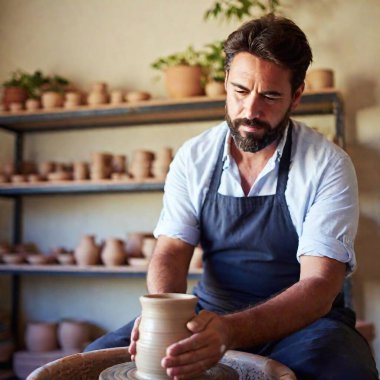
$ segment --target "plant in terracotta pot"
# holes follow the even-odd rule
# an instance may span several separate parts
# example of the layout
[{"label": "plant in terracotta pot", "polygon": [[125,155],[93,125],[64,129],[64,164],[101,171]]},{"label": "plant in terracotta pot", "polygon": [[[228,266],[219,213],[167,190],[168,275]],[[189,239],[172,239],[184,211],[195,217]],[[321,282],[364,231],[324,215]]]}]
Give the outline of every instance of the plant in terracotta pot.
[{"label": "plant in terracotta pot", "polygon": [[64,92],[69,88],[70,82],[66,79],[57,75],[53,75],[55,76],[48,77],[47,83],[42,87],[42,92],[43,90],[41,101],[42,99],[42,105],[44,109],[50,109],[60,107],[63,105],[64,96]]},{"label": "plant in terracotta pot", "polygon": [[225,76],[225,71],[224,67],[225,61],[225,54],[223,48],[223,41],[216,41],[206,45],[206,49],[204,53],[204,65],[206,73],[206,80],[205,89],[206,95],[212,97],[219,96],[225,94],[224,80]]},{"label": "plant in terracotta pot", "polygon": [[194,96],[198,96],[203,94],[203,89],[202,82],[203,72],[204,52],[195,50],[191,45],[185,51],[158,58],[158,59],[151,64],[151,67],[157,70],[163,71],[165,74],[165,80],[166,88],[170,97],[179,98]]}]

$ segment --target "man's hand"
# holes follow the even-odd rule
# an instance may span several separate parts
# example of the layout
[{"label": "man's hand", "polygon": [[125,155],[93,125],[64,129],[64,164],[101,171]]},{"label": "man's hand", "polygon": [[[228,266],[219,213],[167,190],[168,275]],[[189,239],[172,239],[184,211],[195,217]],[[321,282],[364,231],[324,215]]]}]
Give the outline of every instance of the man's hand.
[{"label": "man's hand", "polygon": [[128,350],[131,355],[131,360],[133,361],[135,360],[136,350],[136,344],[139,337],[139,327],[141,319],[141,316],[140,316],[135,320],[134,325],[131,334],[131,340],[130,345]]},{"label": "man's hand", "polygon": [[188,338],[171,345],[167,348],[166,355],[162,361],[162,366],[167,369],[167,374],[176,380],[183,379],[187,379],[210,368],[218,362],[224,354],[228,347],[228,327],[224,319],[216,314],[206,311],[201,311],[201,313],[188,322],[187,327],[193,334]]}]

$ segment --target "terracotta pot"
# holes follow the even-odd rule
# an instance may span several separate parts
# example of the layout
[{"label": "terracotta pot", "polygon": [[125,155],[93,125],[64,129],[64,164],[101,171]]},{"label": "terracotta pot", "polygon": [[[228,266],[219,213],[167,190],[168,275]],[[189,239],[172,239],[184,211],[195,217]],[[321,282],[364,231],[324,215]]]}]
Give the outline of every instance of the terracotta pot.
[{"label": "terracotta pot", "polygon": [[57,92],[52,91],[48,91],[44,93],[43,92],[41,99],[42,107],[45,109],[52,109],[62,107],[63,103],[63,95]]},{"label": "terracotta pot", "polygon": [[9,108],[10,112],[15,113],[19,112],[23,110],[23,103],[19,102],[12,102],[11,104],[10,102]]},{"label": "terracotta pot", "polygon": [[102,262],[107,266],[117,266],[121,265],[126,264],[127,260],[126,251],[125,252],[124,241],[113,238],[108,238],[102,250],[101,255]]},{"label": "terracotta pot", "polygon": [[87,98],[87,101],[88,105],[93,106],[104,104],[108,103],[107,102],[107,94],[102,92],[97,92],[94,91],[90,92]]},{"label": "terracotta pot", "polygon": [[180,98],[203,95],[203,87],[202,89],[201,81],[202,71],[201,66],[193,66],[180,65],[174,66],[168,68],[165,73],[165,80],[166,88],[170,97],[175,98]]},{"label": "terracotta pot", "polygon": [[69,320],[65,320],[60,323],[58,327],[58,340],[60,347],[64,350],[68,350],[77,349],[81,351],[86,345],[90,340],[90,326],[87,322],[83,321]]},{"label": "terracotta pot", "polygon": [[110,100],[111,104],[115,105],[119,105],[119,104],[123,103],[124,95],[123,91],[119,90],[115,90],[110,93]]},{"label": "terracotta pot", "polygon": [[328,88],[333,88],[334,86],[334,74],[333,70],[329,69],[311,69],[307,74],[306,80],[308,89],[315,90],[320,90]]},{"label": "terracotta pot", "polygon": [[152,237],[148,236],[144,237],[142,246],[142,250],[144,257],[150,259],[153,254],[157,241],[152,234]]},{"label": "terracotta pot", "polygon": [[100,259],[100,251],[99,246],[96,245],[95,241],[95,237],[91,235],[83,235],[80,242],[76,248],[74,252],[74,256],[76,261],[78,265],[82,266],[89,265],[95,265],[99,263]]},{"label": "terracotta pot", "polygon": [[40,107],[40,101],[37,99],[28,99],[25,104],[26,111],[27,110],[32,112],[38,110]]},{"label": "terracotta pot", "polygon": [[226,94],[224,83],[225,82],[215,81],[211,81],[205,84],[205,92],[208,97],[218,97]]},{"label": "terracotta pot", "polygon": [[27,97],[27,93],[25,89],[21,87],[5,87],[3,91],[3,99],[2,101],[6,109],[9,109],[10,104],[13,103],[20,103],[22,104],[26,101]]},{"label": "terracotta pot", "polygon": [[198,299],[192,295],[167,293],[165,294],[153,294],[140,297],[140,302],[142,307],[141,320],[139,328],[139,338],[137,345],[136,365],[138,378],[145,379],[171,379],[166,375],[166,371],[161,365],[161,360],[165,356],[166,348],[170,345],[191,335],[190,331],[186,328],[186,323],[195,316],[195,307]]},{"label": "terracotta pot", "polygon": [[136,233],[129,233],[128,236],[126,245],[127,253],[129,257],[134,257],[139,258],[143,257],[142,248],[144,238],[144,234],[142,233],[134,232]]},{"label": "terracotta pot", "polygon": [[74,180],[85,180],[89,178],[89,166],[87,162],[74,162],[73,169],[73,176]]},{"label": "terracotta pot", "polygon": [[149,93],[141,91],[131,91],[133,92],[128,92],[125,97],[126,101],[129,102],[136,102],[149,100],[151,97],[151,95]]},{"label": "terracotta pot", "polygon": [[25,335],[25,343],[28,350],[34,352],[43,352],[56,350],[58,348],[57,331],[57,324],[48,322],[28,322]]}]

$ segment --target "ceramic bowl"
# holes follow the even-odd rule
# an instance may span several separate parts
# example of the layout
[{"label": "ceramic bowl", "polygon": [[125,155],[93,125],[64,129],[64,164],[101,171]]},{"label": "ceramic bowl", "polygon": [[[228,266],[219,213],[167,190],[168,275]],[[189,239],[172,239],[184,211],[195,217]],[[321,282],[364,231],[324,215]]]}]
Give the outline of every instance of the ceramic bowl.
[{"label": "ceramic bowl", "polygon": [[26,257],[26,261],[30,264],[35,265],[43,265],[48,264],[49,259],[48,257],[41,254],[32,254],[34,255],[29,255]]},{"label": "ceramic bowl", "polygon": [[71,265],[75,264],[75,259],[73,254],[71,253],[60,253],[58,254],[57,254],[56,258],[61,265]]},{"label": "ceramic bowl", "polygon": [[16,264],[20,264],[24,262],[24,255],[16,253],[4,253],[2,256],[2,261],[3,259],[4,263],[12,265]]}]

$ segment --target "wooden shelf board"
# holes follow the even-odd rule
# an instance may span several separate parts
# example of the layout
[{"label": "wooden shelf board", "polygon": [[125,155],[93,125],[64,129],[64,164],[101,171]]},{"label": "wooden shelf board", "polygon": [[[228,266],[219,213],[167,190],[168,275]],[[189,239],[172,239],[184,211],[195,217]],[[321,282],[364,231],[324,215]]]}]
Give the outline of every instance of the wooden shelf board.
[{"label": "wooden shelf board", "polygon": [[27,182],[18,184],[6,183],[0,184],[0,196],[34,195],[51,194],[82,194],[120,192],[145,192],[162,191],[164,188],[164,183],[153,179],[147,179],[143,182],[130,180],[124,181],[105,180],[99,181],[70,181],[50,182],[29,183]]},{"label": "wooden shelf board", "polygon": [[[203,96],[181,99],[157,99],[136,103],[126,103],[116,106],[108,104],[99,106],[95,108],[87,106],[80,106],[73,110],[67,110],[62,108],[48,111],[44,110],[33,112],[23,111],[13,114],[6,112],[0,113],[0,127],[16,132],[33,132],[55,130],[64,130],[86,128],[122,126],[192,121],[211,120],[224,120],[224,113],[225,97],[211,98]],[[340,94],[334,89],[327,89],[322,92],[305,92],[301,100],[301,104],[294,114],[314,113],[319,114],[331,113],[334,107],[333,103],[340,101]]]},{"label": "wooden shelf board", "polygon": [[[66,265],[57,265],[53,264],[41,265],[19,264],[15,265],[5,264],[0,264],[0,274],[8,274],[17,275],[21,274],[26,275],[61,275],[65,276],[69,275],[78,276],[93,276],[97,277],[101,276],[118,277],[146,277],[147,266],[127,266],[129,265],[122,266],[108,267],[100,265],[88,266]],[[198,278],[202,272],[202,269],[192,269],[189,273],[189,278]]]}]

